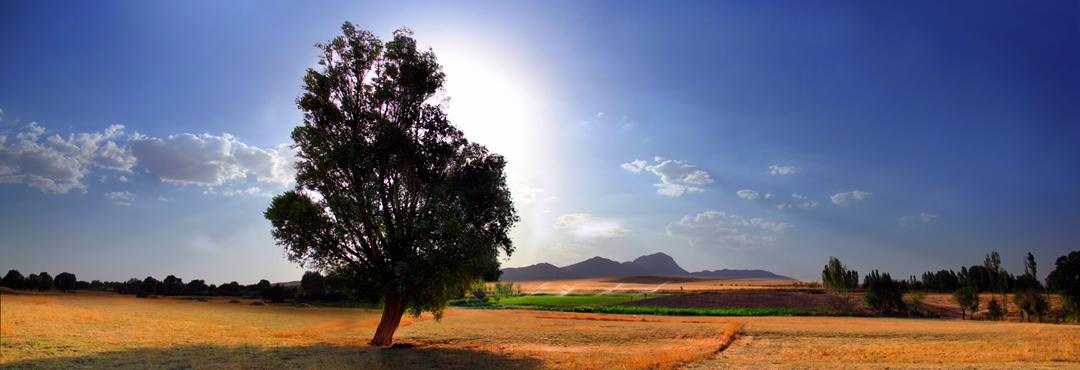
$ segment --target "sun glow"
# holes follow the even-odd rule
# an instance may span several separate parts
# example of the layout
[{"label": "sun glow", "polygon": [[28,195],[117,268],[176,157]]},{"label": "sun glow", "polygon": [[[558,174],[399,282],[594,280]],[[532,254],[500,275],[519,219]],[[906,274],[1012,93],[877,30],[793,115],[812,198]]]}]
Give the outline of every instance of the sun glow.
[{"label": "sun glow", "polygon": [[483,144],[489,149],[504,156],[508,160],[507,177],[522,222],[514,229],[513,236],[519,252],[515,257],[528,259],[529,249],[521,247],[540,243],[551,230],[550,210],[556,198],[561,180],[556,167],[562,154],[557,135],[557,125],[550,113],[550,99],[545,85],[540,81],[541,71],[519,57],[520,53],[498,47],[498,43],[457,35],[444,35],[432,39],[432,46],[447,75],[445,94],[448,99],[448,113],[452,122],[463,131],[470,140]]}]

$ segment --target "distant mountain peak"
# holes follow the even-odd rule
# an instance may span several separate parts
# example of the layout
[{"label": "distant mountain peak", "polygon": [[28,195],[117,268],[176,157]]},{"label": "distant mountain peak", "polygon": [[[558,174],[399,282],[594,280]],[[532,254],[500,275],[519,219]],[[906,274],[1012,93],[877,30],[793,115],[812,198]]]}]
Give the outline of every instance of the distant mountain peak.
[{"label": "distant mountain peak", "polygon": [[641,256],[631,261],[620,263],[604,257],[596,256],[577,263],[561,267],[557,267],[549,263],[540,263],[524,267],[503,269],[501,280],[506,281],[548,280],[603,277],[641,276],[645,275],[683,277],[688,276],[723,279],[755,278],[760,279],[791,279],[765,270],[737,270],[725,269],[712,271],[708,270],[691,273],[680,267],[672,257],[661,252]]}]

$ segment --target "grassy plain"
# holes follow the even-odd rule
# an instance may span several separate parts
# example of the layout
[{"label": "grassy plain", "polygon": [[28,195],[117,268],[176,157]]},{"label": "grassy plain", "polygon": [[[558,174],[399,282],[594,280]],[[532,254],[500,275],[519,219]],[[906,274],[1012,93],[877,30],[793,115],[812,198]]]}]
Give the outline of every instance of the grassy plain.
[{"label": "grassy plain", "polygon": [[976,321],[823,317],[692,317],[613,315],[525,310],[488,310],[450,309],[440,323],[427,316],[405,320],[396,340],[412,348],[390,349],[371,348],[365,344],[377,325],[378,311],[359,309],[233,304],[217,297],[208,302],[179,299],[138,299],[126,296],[82,293],[70,294],[0,296],[0,368],[362,368],[632,368],[882,368],[973,367],[1006,368],[1080,368],[1080,326]]}]

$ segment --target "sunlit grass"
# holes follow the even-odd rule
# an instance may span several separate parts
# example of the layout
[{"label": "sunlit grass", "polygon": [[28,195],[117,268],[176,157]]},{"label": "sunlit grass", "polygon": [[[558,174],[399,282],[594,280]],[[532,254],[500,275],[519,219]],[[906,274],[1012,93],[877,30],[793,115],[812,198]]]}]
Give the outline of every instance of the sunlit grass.
[{"label": "sunlit grass", "polygon": [[829,317],[695,317],[621,314],[613,315],[549,311],[449,309],[440,323],[427,316],[405,319],[395,338],[412,349],[378,349],[366,345],[378,322],[379,311],[326,307],[296,308],[285,305],[251,306],[213,297],[209,303],[178,299],[138,299],[126,296],[74,294],[0,296],[0,368],[182,368],[397,369],[432,368],[487,369],[552,368],[579,369],[707,367],[732,368],[836,368],[840,367],[911,368],[940,367],[983,368],[1080,367],[1080,326],[974,321]]}]

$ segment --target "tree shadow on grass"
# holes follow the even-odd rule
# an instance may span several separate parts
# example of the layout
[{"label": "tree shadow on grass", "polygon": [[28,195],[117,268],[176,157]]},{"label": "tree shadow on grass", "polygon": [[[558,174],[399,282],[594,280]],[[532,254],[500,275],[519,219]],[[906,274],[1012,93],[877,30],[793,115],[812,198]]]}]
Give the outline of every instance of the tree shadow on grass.
[{"label": "tree shadow on grass", "polygon": [[148,369],[215,369],[219,368],[268,369],[514,369],[542,369],[542,361],[532,358],[516,358],[478,350],[416,347],[387,349],[363,346],[319,345],[284,347],[229,346],[204,345],[182,346],[167,349],[159,348],[134,349],[81,356],[21,361],[4,364],[0,367],[15,369],[123,369],[129,368]]}]

